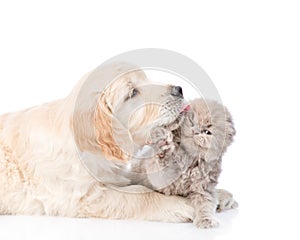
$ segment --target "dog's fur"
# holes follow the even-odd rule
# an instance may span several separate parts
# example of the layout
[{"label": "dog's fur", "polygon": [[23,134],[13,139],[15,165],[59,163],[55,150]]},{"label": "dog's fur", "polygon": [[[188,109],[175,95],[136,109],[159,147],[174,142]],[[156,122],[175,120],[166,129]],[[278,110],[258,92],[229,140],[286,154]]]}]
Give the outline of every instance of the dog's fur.
[{"label": "dog's fur", "polygon": [[[82,100],[78,96],[86,80],[92,76],[95,78],[105,76],[105,71],[99,76],[93,73],[86,74],[67,98],[18,112],[10,113],[0,116],[0,214],[44,214],[57,216],[78,217],[94,217],[116,219],[137,219],[176,222],[190,221],[193,217],[194,209],[186,198],[175,196],[168,196],[155,192],[140,194],[126,193],[109,188],[91,176],[81,162],[78,156],[77,151],[102,152],[107,158],[125,162],[133,154],[131,146],[124,150],[115,140],[122,139],[122,132],[113,132],[112,125],[112,115],[117,116],[119,123],[130,119],[128,129],[131,139],[138,144],[143,144],[145,140],[145,130],[150,124],[158,119],[163,122],[173,121],[170,116],[174,116],[166,111],[160,111],[158,107],[154,105],[137,110],[134,114],[127,116],[124,111],[138,99],[151,96],[162,102],[168,102],[170,86],[164,86],[154,89],[143,87],[150,82],[142,71],[134,71],[120,77],[106,88],[103,92],[99,92],[96,87],[91,87],[87,99]],[[120,66],[108,66],[109,71],[119,71]],[[131,98],[133,88],[138,88],[139,94]],[[227,201],[228,198],[219,200]]]},{"label": "dog's fur", "polygon": [[[151,146],[158,154],[147,159],[134,159],[132,166],[132,171],[141,174],[140,178],[133,179],[133,183],[138,184],[142,184],[166,195],[178,195],[190,198],[196,211],[194,222],[198,227],[205,228],[216,227],[218,224],[214,217],[217,206],[216,192],[215,188],[218,182],[218,178],[221,171],[221,162],[223,153],[232,142],[235,131],[231,116],[225,107],[214,101],[206,101],[202,99],[196,99],[190,103],[192,111],[187,112],[180,128],[172,132],[166,127],[155,127],[151,132]],[[233,207],[237,206],[236,202]]]}]

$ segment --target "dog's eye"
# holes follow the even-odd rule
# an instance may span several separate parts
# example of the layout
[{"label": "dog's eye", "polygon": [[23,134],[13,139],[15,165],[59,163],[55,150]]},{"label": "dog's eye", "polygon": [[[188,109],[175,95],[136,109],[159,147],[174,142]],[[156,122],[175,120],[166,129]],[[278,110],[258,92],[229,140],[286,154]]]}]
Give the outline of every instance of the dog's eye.
[{"label": "dog's eye", "polygon": [[208,130],[202,130],[201,132],[203,135],[203,133],[208,135],[212,135],[212,133]]},{"label": "dog's eye", "polygon": [[137,95],[138,94],[138,90],[136,89],[132,89],[130,93],[130,96],[129,97],[131,98]]},{"label": "dog's eye", "polygon": [[134,89],[131,89],[128,95],[125,100],[126,101],[134,97],[139,93],[137,89],[133,88]]}]

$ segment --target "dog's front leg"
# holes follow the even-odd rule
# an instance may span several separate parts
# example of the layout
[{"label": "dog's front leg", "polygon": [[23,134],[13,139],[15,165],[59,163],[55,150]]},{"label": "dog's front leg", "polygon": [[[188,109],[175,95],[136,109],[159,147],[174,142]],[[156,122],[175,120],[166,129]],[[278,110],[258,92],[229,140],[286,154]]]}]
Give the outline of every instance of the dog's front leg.
[{"label": "dog's front leg", "polygon": [[185,198],[174,196],[167,196],[156,192],[140,193],[128,193],[110,189],[104,189],[99,187],[95,187],[91,193],[91,191],[80,200],[79,207],[77,214],[78,217],[91,217],[113,219],[134,219],[154,221],[175,222],[189,222],[193,220],[194,213],[194,209],[189,202],[189,200]]}]

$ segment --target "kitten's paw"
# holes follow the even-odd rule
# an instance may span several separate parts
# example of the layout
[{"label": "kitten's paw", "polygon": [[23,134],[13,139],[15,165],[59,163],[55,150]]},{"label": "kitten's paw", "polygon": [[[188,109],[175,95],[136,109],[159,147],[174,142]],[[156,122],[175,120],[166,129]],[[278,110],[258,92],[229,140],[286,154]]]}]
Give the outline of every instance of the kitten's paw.
[{"label": "kitten's paw", "polygon": [[151,133],[151,144],[154,145],[157,150],[157,153],[160,158],[162,158],[171,154],[175,150],[175,146],[173,142],[173,136],[172,132],[164,128],[160,127],[160,128],[153,129]]},{"label": "kitten's paw", "polygon": [[218,205],[216,211],[219,213],[227,210],[239,208],[237,207],[239,206],[238,203],[234,200],[233,199],[225,203],[225,205]]},{"label": "kitten's paw", "polygon": [[218,202],[216,211],[219,212],[221,212],[227,210],[238,208],[238,203],[234,200],[233,195],[229,192],[225,190],[221,189],[217,189],[217,196]]},{"label": "kitten's paw", "polygon": [[212,218],[200,218],[196,217],[194,220],[194,224],[199,228],[207,229],[210,228],[215,228],[219,226],[219,223],[216,219]]}]

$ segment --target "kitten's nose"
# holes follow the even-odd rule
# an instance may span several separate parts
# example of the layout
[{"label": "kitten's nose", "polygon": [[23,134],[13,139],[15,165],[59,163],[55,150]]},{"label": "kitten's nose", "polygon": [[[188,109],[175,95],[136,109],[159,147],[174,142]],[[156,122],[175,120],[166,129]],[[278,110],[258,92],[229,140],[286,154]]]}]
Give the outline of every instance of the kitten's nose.
[{"label": "kitten's nose", "polygon": [[182,87],[180,86],[175,86],[173,87],[172,87],[171,91],[171,95],[177,97],[183,98],[183,96]]}]

